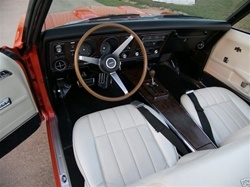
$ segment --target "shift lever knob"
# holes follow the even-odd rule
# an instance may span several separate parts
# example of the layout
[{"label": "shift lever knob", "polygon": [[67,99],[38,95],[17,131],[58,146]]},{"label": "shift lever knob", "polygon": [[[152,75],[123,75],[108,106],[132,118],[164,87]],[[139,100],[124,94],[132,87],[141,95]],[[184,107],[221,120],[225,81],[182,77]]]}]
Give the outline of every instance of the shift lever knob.
[{"label": "shift lever knob", "polygon": [[149,74],[152,80],[154,80],[155,72],[155,70],[151,69],[149,72]]},{"label": "shift lever knob", "polygon": [[151,85],[157,85],[155,82],[155,78],[154,80],[155,74],[155,70],[151,69],[149,72],[149,74],[151,78]]}]

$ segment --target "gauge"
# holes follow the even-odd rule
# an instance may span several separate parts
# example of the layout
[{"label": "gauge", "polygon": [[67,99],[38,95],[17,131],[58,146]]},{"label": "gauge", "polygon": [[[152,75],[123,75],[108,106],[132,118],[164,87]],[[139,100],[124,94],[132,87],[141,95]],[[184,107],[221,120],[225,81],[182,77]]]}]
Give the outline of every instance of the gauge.
[{"label": "gauge", "polygon": [[112,48],[110,43],[108,41],[104,41],[101,45],[100,50],[101,54],[106,54],[110,53]]},{"label": "gauge", "polygon": [[80,55],[86,56],[90,56],[92,52],[92,48],[90,44],[88,42],[84,42],[82,46],[80,48]]}]

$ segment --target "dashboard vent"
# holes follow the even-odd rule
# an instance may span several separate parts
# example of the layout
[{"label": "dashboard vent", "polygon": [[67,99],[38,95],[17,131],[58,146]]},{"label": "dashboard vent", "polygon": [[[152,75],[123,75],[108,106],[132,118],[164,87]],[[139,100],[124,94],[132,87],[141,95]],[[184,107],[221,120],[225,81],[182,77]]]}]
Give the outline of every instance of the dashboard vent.
[{"label": "dashboard vent", "polygon": [[55,62],[54,67],[57,71],[63,71],[67,68],[67,64],[66,61],[62,60],[59,60]]}]

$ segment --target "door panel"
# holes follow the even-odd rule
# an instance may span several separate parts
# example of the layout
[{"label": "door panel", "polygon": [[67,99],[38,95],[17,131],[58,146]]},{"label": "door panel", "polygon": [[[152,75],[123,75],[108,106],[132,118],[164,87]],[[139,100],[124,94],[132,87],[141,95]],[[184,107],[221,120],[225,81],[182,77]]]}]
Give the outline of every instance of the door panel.
[{"label": "door panel", "polygon": [[37,116],[38,112],[37,108],[34,101],[30,90],[29,85],[21,67],[13,60],[9,57],[0,52],[0,141],[1,141],[21,126],[25,124],[36,116]]},{"label": "door panel", "polygon": [[221,40],[217,43],[210,56],[206,65],[205,70],[208,73],[224,83],[242,95],[250,101],[250,41],[250,35],[233,29],[232,29],[226,33]]}]

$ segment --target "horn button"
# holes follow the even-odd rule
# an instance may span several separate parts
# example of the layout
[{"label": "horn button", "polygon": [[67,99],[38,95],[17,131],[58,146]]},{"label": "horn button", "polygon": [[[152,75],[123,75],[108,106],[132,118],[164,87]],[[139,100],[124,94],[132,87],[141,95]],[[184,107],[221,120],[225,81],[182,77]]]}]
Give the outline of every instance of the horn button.
[{"label": "horn button", "polygon": [[101,58],[101,60],[99,66],[101,70],[105,73],[111,73],[117,71],[121,63],[119,58],[114,55],[110,54],[106,54],[108,55],[103,55]]}]

